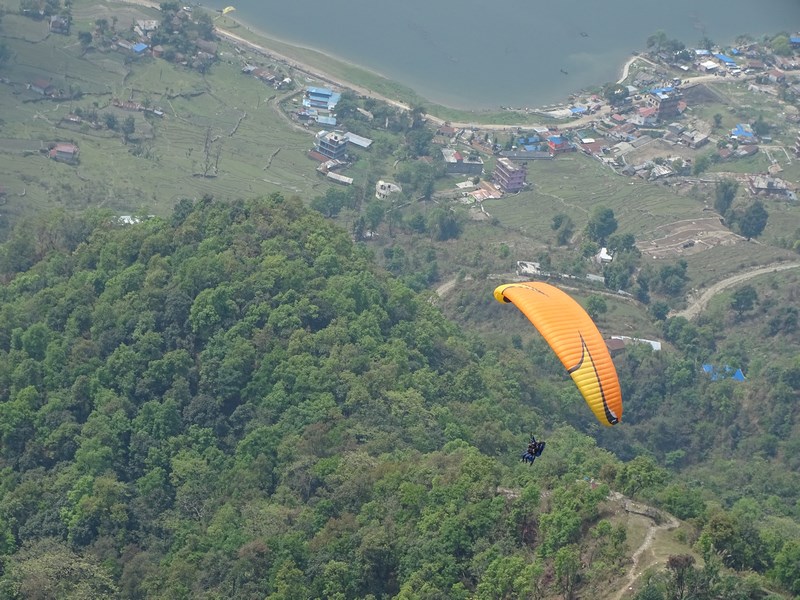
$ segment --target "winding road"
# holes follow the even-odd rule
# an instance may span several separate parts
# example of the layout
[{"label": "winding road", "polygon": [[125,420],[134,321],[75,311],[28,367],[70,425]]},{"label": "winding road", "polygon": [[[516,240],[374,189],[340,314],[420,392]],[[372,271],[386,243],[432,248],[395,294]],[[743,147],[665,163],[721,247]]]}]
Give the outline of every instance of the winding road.
[{"label": "winding road", "polygon": [[699,296],[695,298],[690,298],[687,308],[681,311],[672,312],[669,316],[676,317],[680,316],[690,320],[696,318],[706,307],[712,298],[723,290],[760,275],[796,268],[800,267],[800,262],[792,263],[776,263],[737,273],[727,278],[715,283],[708,288]]}]

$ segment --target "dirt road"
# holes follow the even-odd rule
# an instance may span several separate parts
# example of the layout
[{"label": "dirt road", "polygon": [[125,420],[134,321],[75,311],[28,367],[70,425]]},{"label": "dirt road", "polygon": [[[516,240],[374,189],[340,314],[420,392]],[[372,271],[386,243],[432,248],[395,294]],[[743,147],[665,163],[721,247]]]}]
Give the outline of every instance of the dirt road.
[{"label": "dirt road", "polygon": [[800,266],[800,262],[792,263],[777,263],[756,268],[738,273],[716,283],[711,286],[707,289],[699,296],[695,298],[690,298],[688,307],[684,310],[672,313],[668,316],[681,316],[689,320],[696,318],[706,307],[711,299],[723,290],[760,275],[796,268]]},{"label": "dirt road", "polygon": [[654,521],[650,526],[643,542],[636,550],[632,556],[632,562],[627,575],[623,584],[620,588],[614,595],[609,597],[613,600],[620,600],[630,591],[632,591],[633,585],[640,576],[650,567],[658,562],[655,558],[648,560],[642,560],[643,555],[651,548],[656,537],[660,532],[675,529],[679,526],[678,520],[674,517],[665,513],[661,513],[668,518],[668,522],[657,525]]}]

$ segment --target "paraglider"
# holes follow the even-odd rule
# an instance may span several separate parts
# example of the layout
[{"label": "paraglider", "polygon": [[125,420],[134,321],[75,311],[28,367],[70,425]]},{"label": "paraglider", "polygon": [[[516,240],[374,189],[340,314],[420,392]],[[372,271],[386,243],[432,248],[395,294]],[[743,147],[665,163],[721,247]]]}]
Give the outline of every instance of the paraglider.
[{"label": "paraglider", "polygon": [[534,436],[532,435],[526,452],[521,457],[521,461],[530,463],[531,466],[536,458],[541,456],[547,442],[537,442]]},{"label": "paraglider", "polygon": [[222,10],[222,14],[225,15],[236,10],[235,7],[231,6],[227,6]]},{"label": "paraglider", "polygon": [[528,319],[541,334],[567,370],[588,405],[600,423],[609,427],[619,422],[622,416],[622,401],[619,380],[607,347],[597,327],[583,308],[566,293],[551,285],[539,282],[525,282],[501,285],[495,289],[494,296],[500,303],[513,303]]}]

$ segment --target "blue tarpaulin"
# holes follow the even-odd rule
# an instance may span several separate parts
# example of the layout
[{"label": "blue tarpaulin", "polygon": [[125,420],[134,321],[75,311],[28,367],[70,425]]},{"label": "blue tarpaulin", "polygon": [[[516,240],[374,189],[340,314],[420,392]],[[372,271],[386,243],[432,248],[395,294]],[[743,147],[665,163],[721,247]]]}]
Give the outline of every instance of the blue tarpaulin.
[{"label": "blue tarpaulin", "polygon": [[705,373],[710,376],[711,381],[715,381],[723,379],[732,379],[738,381],[745,381],[745,376],[740,368],[735,369],[728,365],[724,365],[721,371],[711,364],[704,364],[702,368]]}]

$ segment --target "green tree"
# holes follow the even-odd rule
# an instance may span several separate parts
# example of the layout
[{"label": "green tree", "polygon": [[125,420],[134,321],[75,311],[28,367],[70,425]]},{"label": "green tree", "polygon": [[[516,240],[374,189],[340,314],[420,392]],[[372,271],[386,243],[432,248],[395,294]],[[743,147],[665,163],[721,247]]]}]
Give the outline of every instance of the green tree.
[{"label": "green tree", "polygon": [[652,49],[658,54],[666,44],[668,40],[667,34],[662,30],[658,30],[653,34],[648,37],[646,41],[646,46],[648,49]]},{"label": "green tree", "polygon": [[574,232],[574,223],[570,217],[564,213],[560,213],[554,217],[552,222],[551,227],[556,233],[556,243],[561,246],[568,244]]},{"label": "green tree", "polygon": [[114,131],[118,128],[118,120],[116,116],[112,113],[104,113],[104,121],[107,128]]},{"label": "green tree", "polygon": [[714,207],[717,212],[725,218],[737,194],[739,183],[735,180],[726,178],[717,182],[715,186],[715,196]]},{"label": "green tree", "polygon": [[332,218],[338,215],[347,202],[347,194],[342,190],[331,187],[326,190],[324,195],[315,197],[311,202],[311,207],[327,217]]},{"label": "green tree", "polygon": [[657,465],[653,459],[647,456],[639,455],[629,462],[623,464],[618,470],[616,484],[622,491],[625,495],[632,496],[645,489],[653,488],[663,484],[667,477],[667,471]]},{"label": "green tree", "polygon": [[608,309],[607,303],[604,297],[596,294],[592,294],[587,299],[587,303],[586,310],[590,317],[595,320],[601,315],[606,313]]},{"label": "green tree", "polygon": [[556,553],[554,560],[554,568],[557,584],[559,589],[564,595],[565,600],[572,600],[576,586],[579,580],[581,564],[580,551],[578,545],[572,544],[559,549]]},{"label": "green tree", "polygon": [[740,319],[744,312],[751,311],[754,307],[758,300],[758,295],[755,289],[750,285],[744,285],[735,291],[732,297],[730,305],[733,310],[735,311]]},{"label": "green tree", "polygon": [[700,175],[708,169],[711,164],[711,158],[709,154],[703,154],[696,157],[692,171],[695,176]]},{"label": "green tree", "polygon": [[129,116],[125,118],[122,124],[121,128],[126,144],[135,131],[135,120],[133,116]]},{"label": "green tree", "polygon": [[617,105],[624,101],[628,97],[627,89],[623,86],[615,82],[611,82],[604,85],[602,89],[603,97],[612,105]]},{"label": "green tree", "polygon": [[800,596],[800,542],[796,540],[790,540],[785,542],[782,548],[775,557],[772,574],[782,587],[795,596]]},{"label": "green tree", "polygon": [[790,44],[788,36],[781,33],[773,38],[770,43],[772,50],[776,55],[783,56],[791,56],[793,53],[792,45]]},{"label": "green tree", "polygon": [[766,226],[769,216],[761,200],[757,200],[747,207],[739,219],[738,223],[742,235],[749,239],[760,236]]},{"label": "green tree", "polygon": [[457,238],[460,234],[463,227],[463,223],[462,218],[454,211],[440,208],[432,211],[428,219],[428,229],[431,233],[433,239],[440,241]]},{"label": "green tree", "polygon": [[92,44],[93,37],[91,32],[83,31],[78,31],[78,38],[82,48],[85,50]]},{"label": "green tree", "polygon": [[586,229],[588,238],[600,244],[604,244],[607,238],[616,231],[618,225],[612,209],[598,205],[594,210],[590,218]]},{"label": "green tree", "polygon": [[91,553],[81,554],[74,551],[62,542],[47,537],[25,546],[6,563],[3,579],[10,584],[10,597],[29,598],[109,598],[116,597],[118,591],[111,574]]}]

